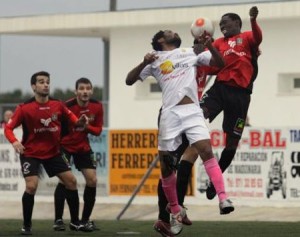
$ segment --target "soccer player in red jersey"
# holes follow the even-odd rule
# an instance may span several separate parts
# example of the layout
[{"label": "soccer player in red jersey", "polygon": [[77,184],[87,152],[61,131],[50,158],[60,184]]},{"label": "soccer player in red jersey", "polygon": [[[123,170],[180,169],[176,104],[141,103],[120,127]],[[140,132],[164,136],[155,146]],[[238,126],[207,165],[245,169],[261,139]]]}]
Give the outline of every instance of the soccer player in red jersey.
[{"label": "soccer player in red jersey", "polygon": [[[76,97],[72,98],[65,103],[69,110],[73,112],[78,117],[84,114],[88,117],[88,125],[81,127],[77,127],[71,124],[68,127],[67,135],[63,137],[61,143],[63,155],[69,162],[72,156],[76,168],[81,171],[85,179],[86,183],[83,196],[84,204],[81,222],[90,226],[93,230],[97,229],[93,221],[89,220],[91,214],[95,203],[97,179],[96,170],[96,162],[95,157],[89,143],[88,135],[89,133],[98,137],[101,133],[103,124],[103,108],[102,103],[91,98],[93,91],[93,87],[91,81],[86,78],[79,78],[75,84],[75,93]],[[54,194],[55,206],[55,222],[52,228],[57,231],[61,231],[65,230],[65,225],[62,219],[65,199],[65,185],[60,182],[57,186]]]},{"label": "soccer player in red jersey", "polygon": [[[49,97],[50,81],[50,76],[48,72],[42,71],[32,75],[31,80],[31,85],[34,95],[30,100],[18,105],[12,117],[7,124],[4,131],[6,137],[20,156],[21,167],[25,182],[26,188],[22,198],[23,214],[23,222],[22,235],[31,235],[32,217],[34,202],[34,197],[38,186],[40,166],[42,164],[49,177],[57,176],[66,186],[66,198],[69,206],[71,219],[70,225],[70,229],[75,230],[89,231],[79,222],[79,200],[76,180],[70,169],[70,165],[62,158],[60,150],[61,130],[62,119],[65,119],[80,127],[85,126],[88,119],[84,114],[79,119],[61,102]],[[13,130],[22,124],[23,135],[21,143],[14,135]]]},{"label": "soccer player in red jersey", "polygon": [[[260,53],[259,46],[262,41],[262,32],[257,23],[256,19],[258,15],[258,8],[254,5],[249,12],[252,31],[241,32],[242,22],[240,16],[234,13],[228,13],[222,16],[219,24],[220,29],[224,36],[215,40],[213,44],[223,56],[225,61],[225,67],[220,70],[213,85],[203,96],[200,105],[203,110],[205,118],[212,122],[219,113],[223,111],[224,116],[222,125],[223,130],[226,134],[226,145],[222,152],[219,162],[220,167],[223,173],[231,163],[234,157],[243,132],[251,97],[254,80],[256,79],[258,71],[257,58]],[[211,182],[207,189],[206,193],[207,199],[213,199],[216,194],[214,187]]]}]

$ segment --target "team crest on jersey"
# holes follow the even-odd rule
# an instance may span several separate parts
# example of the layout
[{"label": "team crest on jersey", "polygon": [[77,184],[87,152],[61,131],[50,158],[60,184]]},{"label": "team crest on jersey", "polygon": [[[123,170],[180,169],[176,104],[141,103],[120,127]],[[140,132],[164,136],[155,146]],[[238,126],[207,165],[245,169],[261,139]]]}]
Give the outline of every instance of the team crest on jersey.
[{"label": "team crest on jersey", "polygon": [[95,114],[90,114],[89,117],[89,121],[94,121],[95,119]]},{"label": "team crest on jersey", "polygon": [[237,38],[236,40],[236,44],[239,45],[241,45],[243,43],[243,39],[241,38]]},{"label": "team crest on jersey", "polygon": [[54,115],[53,113],[51,117],[52,121],[56,121],[58,118],[58,116],[55,112]]}]

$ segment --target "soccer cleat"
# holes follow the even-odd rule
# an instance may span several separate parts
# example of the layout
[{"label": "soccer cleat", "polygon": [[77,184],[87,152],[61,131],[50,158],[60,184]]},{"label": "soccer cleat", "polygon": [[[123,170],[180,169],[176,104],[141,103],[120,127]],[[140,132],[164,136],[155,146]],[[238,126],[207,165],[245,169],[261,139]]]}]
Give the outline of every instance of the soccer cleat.
[{"label": "soccer cleat", "polygon": [[87,224],[93,231],[97,230],[100,230],[100,228],[99,228],[95,225],[94,221],[89,220],[88,222],[87,220]]},{"label": "soccer cleat", "polygon": [[229,214],[229,213],[234,211],[234,207],[231,201],[232,200],[227,199],[223,201],[222,200],[219,204],[220,212],[221,215],[228,214]]},{"label": "soccer cleat", "polygon": [[171,232],[170,228],[170,224],[161,220],[157,220],[154,224],[153,226],[154,230],[155,230],[159,233],[164,237],[174,237],[175,235]]},{"label": "soccer cleat", "polygon": [[31,227],[27,227],[23,226],[21,230],[21,235],[32,235]]},{"label": "soccer cleat", "polygon": [[170,227],[171,232],[175,235],[177,235],[181,232],[183,228],[182,219],[186,214],[186,212],[184,208],[180,207],[180,211],[179,212],[175,214],[171,214],[170,224],[171,228]]},{"label": "soccer cleat", "polygon": [[[182,217],[182,224],[187,225],[192,225],[192,222],[188,217],[186,213],[185,216]],[[166,211],[169,213],[171,213],[170,206],[169,202],[166,207]],[[183,208],[187,210],[187,208],[183,206]]]},{"label": "soccer cleat", "polygon": [[210,182],[206,190],[206,195],[207,199],[212,200],[216,195],[216,191],[214,185],[213,186],[212,182]]},{"label": "soccer cleat", "polygon": [[53,229],[55,231],[65,231],[66,227],[62,219],[58,219],[54,222]]},{"label": "soccer cleat", "polygon": [[80,222],[75,224],[75,223],[70,222],[69,226],[70,230],[75,231],[91,232],[94,230],[89,226],[89,224],[87,223],[82,223]]}]

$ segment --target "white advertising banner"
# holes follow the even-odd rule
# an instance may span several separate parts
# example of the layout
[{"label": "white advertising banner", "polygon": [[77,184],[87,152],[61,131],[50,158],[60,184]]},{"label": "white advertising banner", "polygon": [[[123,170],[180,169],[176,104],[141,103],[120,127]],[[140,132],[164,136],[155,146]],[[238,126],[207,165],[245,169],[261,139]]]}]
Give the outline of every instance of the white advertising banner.
[{"label": "white advertising banner", "polygon": [[[19,156],[14,150],[11,144],[7,140],[4,135],[4,130],[0,128],[0,185],[1,199],[10,199],[15,198],[20,199],[25,189],[25,183],[21,171]],[[90,136],[90,143],[94,153],[97,165],[97,178],[98,182],[97,187],[97,196],[108,196],[108,177],[109,179],[108,170],[108,132],[105,128],[99,137]],[[58,181],[56,177],[50,179],[47,175],[44,170],[40,176],[40,180],[36,196],[51,196],[51,200]],[[79,192],[82,194],[85,186],[85,181],[82,174],[72,166],[73,173],[75,174],[77,180]],[[14,133],[21,141],[22,129],[15,129]]]},{"label": "white advertising banner", "polygon": [[[300,199],[300,128],[259,128],[247,127],[244,132],[243,137],[231,166],[225,171],[224,176],[225,186],[229,197],[236,200],[247,201],[251,200],[254,205],[261,205],[263,201],[274,200],[282,206],[288,207],[296,205]],[[3,129],[0,129],[0,183],[1,199],[7,199],[20,198],[25,188],[23,178],[21,172],[18,153],[17,155],[12,146],[6,139],[3,133]],[[98,183],[97,196],[109,197],[109,186],[111,182],[109,172],[109,167],[111,156],[109,149],[109,130],[104,130],[100,137],[90,137],[92,148],[94,150],[97,163],[97,173]],[[205,191],[209,180],[200,159],[198,159],[194,167],[195,180],[194,187],[196,199],[206,200]],[[41,181],[38,189],[37,196],[49,196],[52,200],[54,189],[57,183],[57,178],[49,179],[45,173],[44,177]],[[211,131],[212,143],[214,153],[217,158],[220,158],[225,142],[225,137],[222,131],[217,129]],[[75,169],[74,172],[78,181],[79,191],[82,192],[85,184],[82,174]],[[21,137],[22,130],[17,128],[14,132],[19,137]],[[156,202],[157,198],[155,194],[152,201]]]},{"label": "white advertising banner", "polygon": [[[25,185],[21,171],[20,161],[19,160],[19,156],[14,150],[12,146],[4,136],[4,130],[0,128],[0,191],[2,198],[6,199],[10,199],[12,197],[20,197],[24,191]],[[15,129],[15,135],[20,139],[22,134],[22,129]]]},{"label": "white advertising banner", "polygon": [[[297,198],[300,193],[300,151],[299,144],[294,144],[300,142],[299,129],[271,129],[273,128],[263,129],[250,128],[246,127],[235,157],[233,161],[224,174],[224,178],[226,190],[230,198],[246,199],[258,200],[283,200]],[[201,161],[198,159],[196,167],[196,187],[197,191],[196,196],[200,198],[205,198],[205,191],[209,181]],[[211,132],[213,149],[216,156],[219,159],[223,150],[225,141],[225,136],[221,130],[212,130]]]}]

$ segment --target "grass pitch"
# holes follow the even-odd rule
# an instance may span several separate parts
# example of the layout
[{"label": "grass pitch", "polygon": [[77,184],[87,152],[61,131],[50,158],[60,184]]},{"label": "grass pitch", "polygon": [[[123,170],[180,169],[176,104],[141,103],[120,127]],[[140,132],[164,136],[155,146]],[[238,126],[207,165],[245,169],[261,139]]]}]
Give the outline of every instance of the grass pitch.
[{"label": "grass pitch", "polygon": [[[239,222],[219,222],[211,221],[207,222],[199,221],[194,221],[192,226],[185,226],[179,237],[300,237],[300,222],[245,222],[247,221]],[[152,229],[153,221],[136,221],[130,220],[110,221],[96,220],[95,223],[101,230],[88,233],[70,231],[67,227],[67,230],[63,232],[55,232],[52,230],[53,220],[33,220],[33,236],[40,237],[51,237],[70,236],[74,237],[79,236],[83,236],[114,237],[158,237],[162,236]],[[0,236],[20,236],[20,229],[22,225],[22,220],[0,220]]]}]

